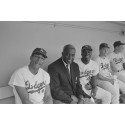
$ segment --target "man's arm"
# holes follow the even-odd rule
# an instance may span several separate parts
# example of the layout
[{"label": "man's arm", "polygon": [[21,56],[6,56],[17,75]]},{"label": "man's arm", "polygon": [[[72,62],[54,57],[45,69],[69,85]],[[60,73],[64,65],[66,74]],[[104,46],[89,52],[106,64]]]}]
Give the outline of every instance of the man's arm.
[{"label": "man's arm", "polygon": [[[78,98],[79,98],[78,102],[77,102],[78,104],[93,104],[93,102],[90,100],[91,96],[90,96],[84,92],[83,90],[81,91],[82,88],[81,88],[81,85],[80,84],[77,85],[78,88],[77,89],[80,92],[81,91],[81,93],[79,93],[79,94],[77,93],[78,94]],[[80,85],[80,86],[79,85]],[[78,86],[79,86],[79,87]],[[78,89],[79,88],[79,89]]]},{"label": "man's arm", "polygon": [[113,76],[110,78],[105,77],[100,74],[98,74],[98,79],[102,80],[103,81],[107,81],[111,83],[112,84],[114,84],[114,80]]},{"label": "man's arm", "polygon": [[92,89],[92,94],[91,92],[93,98],[94,97],[96,96],[97,86],[96,82],[97,78],[97,74],[96,76],[92,76],[90,82]]},{"label": "man's arm", "polygon": [[79,81],[76,86],[76,94],[79,99],[86,98],[92,98],[82,90],[82,87]]},{"label": "man's arm", "polygon": [[76,88],[76,94],[79,99],[84,98],[92,98],[90,96],[83,91],[82,86],[80,83],[80,72],[78,67],[78,73],[77,71],[78,74]]},{"label": "man's arm", "polygon": [[58,77],[60,77],[57,71],[56,72],[56,68],[53,66],[49,66],[48,69],[48,71],[50,75],[50,86],[52,95],[58,100],[59,100],[66,103],[71,103],[73,99],[62,90],[60,83],[60,78]]},{"label": "man's arm", "polygon": [[118,71],[116,67],[114,66],[113,62],[110,61],[110,67],[112,71],[113,72],[117,72]]},{"label": "man's arm", "polygon": [[51,96],[50,87],[49,85],[46,85],[46,89],[44,95],[44,100],[43,98],[44,104],[53,104],[53,101]]},{"label": "man's arm", "polygon": [[29,94],[27,92],[25,87],[20,87],[15,85],[15,88],[23,104],[33,104],[29,99]]},{"label": "man's arm", "polygon": [[95,89],[97,85],[96,83],[97,75],[96,76],[92,76],[90,82],[90,83],[92,87],[92,89]]}]

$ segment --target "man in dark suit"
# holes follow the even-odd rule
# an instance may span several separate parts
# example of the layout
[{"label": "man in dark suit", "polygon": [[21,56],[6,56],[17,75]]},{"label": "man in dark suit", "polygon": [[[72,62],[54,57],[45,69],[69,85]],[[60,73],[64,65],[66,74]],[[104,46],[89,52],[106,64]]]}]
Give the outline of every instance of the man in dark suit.
[{"label": "man in dark suit", "polygon": [[88,104],[93,102],[90,100],[90,96],[83,92],[82,87],[80,84],[79,79],[79,69],[78,65],[74,62],[73,62],[75,57],[75,53],[76,53],[75,47],[69,44],[69,45],[64,46],[62,54],[62,57],[57,60],[48,66],[48,71],[50,75],[50,83],[51,93],[54,100],[53,100],[55,104],[60,104],[64,103],[69,104],[75,104],[79,103],[80,104],[86,103]]}]

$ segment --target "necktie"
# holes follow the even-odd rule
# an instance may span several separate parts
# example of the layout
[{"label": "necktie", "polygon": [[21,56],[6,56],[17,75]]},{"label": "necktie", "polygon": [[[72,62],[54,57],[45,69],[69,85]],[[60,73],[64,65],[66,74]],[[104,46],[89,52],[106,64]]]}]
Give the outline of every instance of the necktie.
[{"label": "necktie", "polygon": [[69,75],[71,81],[71,76],[68,65],[67,63],[66,68]]}]

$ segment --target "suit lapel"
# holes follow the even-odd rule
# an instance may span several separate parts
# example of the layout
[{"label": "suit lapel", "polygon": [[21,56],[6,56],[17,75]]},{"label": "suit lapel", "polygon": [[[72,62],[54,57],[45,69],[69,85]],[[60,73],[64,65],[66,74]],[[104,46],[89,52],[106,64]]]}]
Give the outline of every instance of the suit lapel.
[{"label": "suit lapel", "polygon": [[76,75],[75,70],[73,66],[73,64],[71,64],[70,67],[71,79],[72,89],[75,95],[76,91],[75,90],[76,88],[76,82],[75,84],[76,79]]},{"label": "suit lapel", "polygon": [[67,78],[70,83],[71,83],[71,80],[68,72],[61,58],[62,71],[63,69],[64,74]]},{"label": "suit lapel", "polygon": [[71,80],[73,87],[74,85],[74,79],[75,73],[74,75],[73,65],[71,63],[70,68]]}]

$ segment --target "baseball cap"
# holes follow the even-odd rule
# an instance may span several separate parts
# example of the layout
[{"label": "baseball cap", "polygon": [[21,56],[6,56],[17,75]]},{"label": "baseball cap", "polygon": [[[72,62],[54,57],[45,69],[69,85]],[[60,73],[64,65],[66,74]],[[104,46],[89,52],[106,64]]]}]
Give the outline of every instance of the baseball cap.
[{"label": "baseball cap", "polygon": [[125,43],[123,43],[120,41],[115,41],[114,43],[114,47],[120,46],[121,45],[125,45]]},{"label": "baseball cap", "polygon": [[45,58],[47,58],[47,52],[42,48],[37,48],[33,50],[32,55],[37,54],[37,55],[41,55]]},{"label": "baseball cap", "polygon": [[99,49],[106,48],[110,48],[107,43],[101,43],[99,47]]},{"label": "baseball cap", "polygon": [[92,47],[89,45],[84,45],[81,50],[82,51],[87,50],[92,51]]}]

